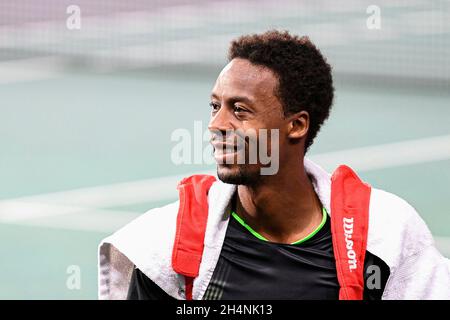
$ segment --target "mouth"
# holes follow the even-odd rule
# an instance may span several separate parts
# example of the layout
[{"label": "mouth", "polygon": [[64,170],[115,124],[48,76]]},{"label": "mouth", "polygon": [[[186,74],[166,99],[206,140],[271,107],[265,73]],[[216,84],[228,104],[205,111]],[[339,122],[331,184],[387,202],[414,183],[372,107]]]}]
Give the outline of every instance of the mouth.
[{"label": "mouth", "polygon": [[238,146],[235,144],[226,143],[220,142],[212,142],[212,145],[215,151],[222,151],[223,153],[234,152],[238,151]]},{"label": "mouth", "polygon": [[235,144],[230,144],[219,142],[212,142],[212,143],[214,150],[214,156],[215,160],[219,163],[223,163],[230,164],[237,162],[235,160],[239,152],[244,149],[243,147],[239,148],[239,146]]}]

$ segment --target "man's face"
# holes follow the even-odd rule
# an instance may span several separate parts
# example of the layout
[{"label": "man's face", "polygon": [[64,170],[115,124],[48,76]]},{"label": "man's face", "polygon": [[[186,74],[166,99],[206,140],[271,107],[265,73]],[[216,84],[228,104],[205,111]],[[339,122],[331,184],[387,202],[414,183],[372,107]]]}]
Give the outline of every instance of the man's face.
[{"label": "man's face", "polygon": [[[211,119],[208,127],[212,136],[211,140],[214,150],[214,156],[218,164],[217,175],[223,182],[235,184],[252,184],[257,182],[261,174],[261,167],[268,164],[260,161],[260,148],[264,147],[268,156],[274,155],[274,145],[278,148],[276,154],[278,158],[278,151],[282,149],[285,133],[286,121],[283,115],[283,109],[280,100],[274,95],[279,81],[276,76],[270,69],[256,65],[245,59],[235,58],[221,72],[214,86],[211,96]],[[251,160],[257,150],[256,154],[258,158],[256,162]],[[273,135],[274,131],[278,131],[279,137]]]}]

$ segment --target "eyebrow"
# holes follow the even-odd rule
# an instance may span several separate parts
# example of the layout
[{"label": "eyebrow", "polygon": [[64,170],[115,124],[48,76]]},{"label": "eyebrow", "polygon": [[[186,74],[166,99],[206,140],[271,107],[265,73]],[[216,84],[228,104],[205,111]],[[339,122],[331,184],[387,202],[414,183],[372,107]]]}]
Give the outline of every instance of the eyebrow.
[{"label": "eyebrow", "polygon": [[[250,99],[250,98],[243,96],[233,96],[227,99],[227,100],[231,102],[232,103],[239,102],[243,102],[249,104],[253,104],[253,103]],[[214,93],[212,93],[211,96],[211,98],[219,99],[219,97]]]}]

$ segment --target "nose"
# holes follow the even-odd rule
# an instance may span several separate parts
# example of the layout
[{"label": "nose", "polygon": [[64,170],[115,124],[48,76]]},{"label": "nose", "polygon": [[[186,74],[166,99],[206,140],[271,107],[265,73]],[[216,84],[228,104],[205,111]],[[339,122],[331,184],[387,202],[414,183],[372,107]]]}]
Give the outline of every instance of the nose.
[{"label": "nose", "polygon": [[218,112],[211,116],[211,118],[208,125],[208,130],[211,132],[219,132],[224,133],[229,130],[233,130],[234,128],[232,122],[232,114],[228,111],[226,107],[223,107],[218,110]]}]

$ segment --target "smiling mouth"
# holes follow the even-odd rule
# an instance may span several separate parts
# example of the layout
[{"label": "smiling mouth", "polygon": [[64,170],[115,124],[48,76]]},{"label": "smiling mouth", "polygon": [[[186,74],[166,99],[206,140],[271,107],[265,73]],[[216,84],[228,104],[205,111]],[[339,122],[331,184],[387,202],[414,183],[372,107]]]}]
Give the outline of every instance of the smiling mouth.
[{"label": "smiling mouth", "polygon": [[239,146],[235,144],[230,144],[218,142],[212,142],[212,143],[214,150],[214,157],[216,161],[220,164],[231,164],[236,163],[236,158],[241,151],[242,150],[244,150],[244,146]]},{"label": "smiling mouth", "polygon": [[232,151],[234,152],[238,150],[238,146],[235,144],[217,143],[212,143],[213,146],[215,151],[218,150],[226,151],[227,152]]},{"label": "smiling mouth", "polygon": [[243,145],[237,144],[217,143],[212,143],[213,148],[214,150],[214,154],[233,154],[242,152],[245,150],[245,146]]}]

